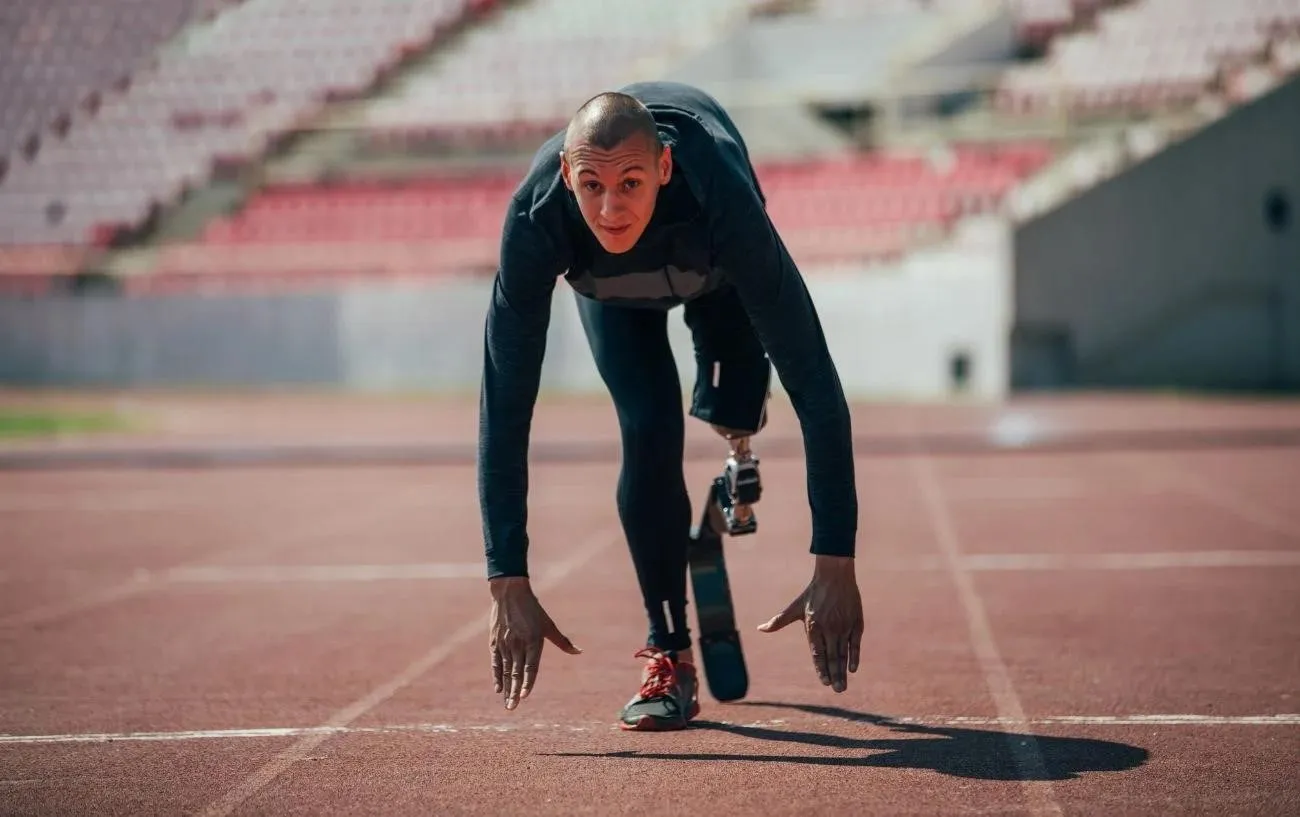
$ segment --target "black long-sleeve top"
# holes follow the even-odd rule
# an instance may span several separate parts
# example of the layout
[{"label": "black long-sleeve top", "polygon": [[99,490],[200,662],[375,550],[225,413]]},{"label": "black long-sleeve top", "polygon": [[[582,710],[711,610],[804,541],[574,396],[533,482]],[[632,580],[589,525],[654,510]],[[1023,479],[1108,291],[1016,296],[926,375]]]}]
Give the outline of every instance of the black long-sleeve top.
[{"label": "black long-sleeve top", "polygon": [[802,428],[812,526],[810,553],[854,556],[858,512],[849,408],[812,301],[801,275],[772,224],[740,134],[717,102],[694,87],[658,81],[623,88],[647,105],[675,159],[671,180],[660,191],[652,218],[635,248],[618,256],[605,252],[591,234],[561,177],[559,155],[565,134],[557,133],[540,147],[524,179],[512,196],[503,226],[499,264],[486,317],[478,451],[478,485],[489,577],[528,575],[528,449],[556,281],[562,274],[581,295],[643,308],[667,309],[722,286],[734,286],[758,337],[792,403]]}]

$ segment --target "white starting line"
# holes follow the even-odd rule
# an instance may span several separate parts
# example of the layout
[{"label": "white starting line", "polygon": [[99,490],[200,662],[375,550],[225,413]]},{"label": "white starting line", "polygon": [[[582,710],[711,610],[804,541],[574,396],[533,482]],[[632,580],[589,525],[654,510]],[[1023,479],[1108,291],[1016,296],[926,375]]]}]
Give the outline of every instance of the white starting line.
[{"label": "white starting line", "polygon": [[[129,575],[137,584],[209,584],[213,585],[240,584],[351,583],[411,581],[481,580],[485,574],[481,561],[375,564],[250,565],[191,565],[161,570],[137,569]],[[964,554],[958,558],[962,569],[971,572],[1103,571],[1279,567],[1300,567],[1300,550],[1208,550],[1200,551],[1092,553],[1030,553]],[[878,553],[863,553],[860,559],[865,569],[890,572],[933,571],[946,569],[942,556]],[[83,579],[95,575],[93,570],[64,569],[45,572],[0,571],[0,584],[44,576],[65,579]],[[760,550],[762,546],[739,542],[747,545],[743,550]]]},{"label": "white starting line", "polygon": [[966,553],[962,558],[964,569],[971,571],[1087,570],[1148,570],[1155,569],[1300,566],[1300,550],[1266,551],[1231,550],[1208,550],[1202,551],[1105,553],[1013,554],[978,554]]},{"label": "white starting line", "polygon": [[[566,733],[618,732],[618,726],[605,720],[573,723],[501,723],[466,725],[435,723],[374,726],[343,726],[287,727],[151,732],[20,735],[0,734],[0,745],[138,742],[169,742],[207,740],[284,738],[314,735],[352,735],[398,733],[437,734],[510,733],[535,732]],[[863,720],[817,719],[817,726],[838,725],[888,729],[890,724],[924,726],[940,728],[1000,727],[1010,725],[1055,726],[1059,725],[1129,727],[1137,726],[1246,727],[1300,727],[1300,713],[1286,714],[1216,716],[1189,714],[1072,715],[1030,717],[1023,721],[994,717],[890,718],[887,723],[875,724]],[[805,727],[808,721],[801,719],[774,719],[742,722],[716,721],[720,724],[743,728]]]},{"label": "white starting line", "polygon": [[408,564],[279,565],[263,566],[217,565],[185,566],[150,574],[156,580],[178,583],[282,583],[305,582],[362,582],[416,580],[483,579],[486,575],[483,562],[435,562]]}]

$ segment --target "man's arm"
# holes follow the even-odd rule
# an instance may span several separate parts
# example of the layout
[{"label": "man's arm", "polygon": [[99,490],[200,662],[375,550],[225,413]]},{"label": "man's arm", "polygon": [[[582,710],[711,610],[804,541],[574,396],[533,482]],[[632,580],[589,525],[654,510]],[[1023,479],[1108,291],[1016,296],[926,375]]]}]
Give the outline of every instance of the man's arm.
[{"label": "man's arm", "polygon": [[488,577],[528,576],[527,555],[529,542],[527,530],[528,450],[532,417],[537,398],[551,312],[551,298],[562,263],[554,246],[532,221],[524,202],[513,202],[503,230],[500,262],[486,316],[478,446],[478,490],[481,509]]},{"label": "man's arm", "polygon": [[713,239],[714,260],[736,287],[754,329],[790,398],[800,421],[806,453],[808,491],[812,523],[811,552],[818,555],[855,556],[858,511],[850,415],[848,405],[811,298],[797,268],[768,217],[757,190],[745,173],[737,150],[714,168],[708,203]]}]

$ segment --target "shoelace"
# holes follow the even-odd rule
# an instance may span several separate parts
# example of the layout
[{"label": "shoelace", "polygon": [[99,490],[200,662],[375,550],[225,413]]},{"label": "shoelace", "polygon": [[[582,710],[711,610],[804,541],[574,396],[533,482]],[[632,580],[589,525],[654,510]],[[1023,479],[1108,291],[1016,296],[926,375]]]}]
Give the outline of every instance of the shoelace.
[{"label": "shoelace", "polygon": [[671,696],[676,693],[678,684],[676,663],[657,649],[647,647],[638,651],[634,657],[648,659],[647,668],[647,677],[643,682],[639,692],[640,697],[647,700],[660,697]]}]

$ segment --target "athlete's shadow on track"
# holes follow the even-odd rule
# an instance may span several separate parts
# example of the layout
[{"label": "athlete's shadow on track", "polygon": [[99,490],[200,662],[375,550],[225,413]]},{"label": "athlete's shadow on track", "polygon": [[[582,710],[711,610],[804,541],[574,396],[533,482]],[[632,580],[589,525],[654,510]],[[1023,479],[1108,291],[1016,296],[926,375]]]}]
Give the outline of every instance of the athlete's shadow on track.
[{"label": "athlete's shadow on track", "polygon": [[[846,751],[832,755],[805,756],[777,754],[672,753],[631,750],[603,753],[554,753],[558,756],[672,760],[743,761],[853,767],[924,769],[956,777],[1000,781],[1073,779],[1086,772],[1120,772],[1140,767],[1149,757],[1148,751],[1140,747],[1110,741],[1013,733],[995,730],[902,723],[884,716],[832,707],[804,704],[741,702],[730,706],[783,708],[882,727],[910,736],[901,738],[860,738],[697,720],[692,728],[725,732],[755,739],[803,744]],[[871,754],[857,754],[853,750],[869,750]]]}]

